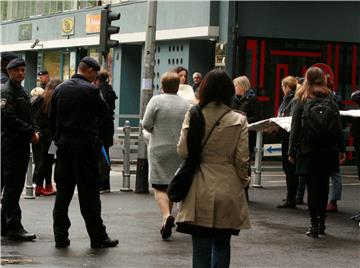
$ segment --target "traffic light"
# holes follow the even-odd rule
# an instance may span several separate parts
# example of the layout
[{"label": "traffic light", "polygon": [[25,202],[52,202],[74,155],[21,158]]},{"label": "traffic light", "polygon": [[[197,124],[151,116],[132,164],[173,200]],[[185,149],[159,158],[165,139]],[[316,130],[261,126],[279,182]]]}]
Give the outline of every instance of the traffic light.
[{"label": "traffic light", "polygon": [[100,35],[100,39],[99,50],[103,53],[108,53],[110,48],[117,47],[120,43],[116,40],[112,40],[111,41],[110,36],[119,32],[120,28],[120,27],[111,25],[112,21],[121,19],[120,18],[120,13],[116,13],[111,11],[110,7],[107,6],[104,10],[101,11],[101,16]]}]

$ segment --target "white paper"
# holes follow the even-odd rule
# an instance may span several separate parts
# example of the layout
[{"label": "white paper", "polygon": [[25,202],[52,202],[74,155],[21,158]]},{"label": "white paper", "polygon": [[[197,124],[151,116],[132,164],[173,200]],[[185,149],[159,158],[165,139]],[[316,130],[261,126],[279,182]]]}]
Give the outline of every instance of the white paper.
[{"label": "white paper", "polygon": [[56,155],[57,150],[57,146],[56,146],[54,141],[52,141],[49,148],[48,153],[48,154],[55,155]]}]

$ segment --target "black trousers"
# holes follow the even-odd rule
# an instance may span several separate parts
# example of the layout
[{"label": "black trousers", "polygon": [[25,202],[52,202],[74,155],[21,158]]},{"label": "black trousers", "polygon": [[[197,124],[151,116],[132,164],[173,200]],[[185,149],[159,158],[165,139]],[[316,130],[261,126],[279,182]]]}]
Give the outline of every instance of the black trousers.
[{"label": "black trousers", "polygon": [[2,178],[1,178],[3,190],[1,216],[2,228],[9,230],[18,230],[23,228],[21,221],[21,210],[19,204],[19,200],[24,187],[27,169],[30,153],[30,148],[29,143],[11,143],[3,144],[1,150],[1,172]]},{"label": "black trousers", "polygon": [[41,144],[41,158],[39,172],[36,183],[37,186],[43,186],[45,179],[45,185],[51,185],[52,173],[52,166],[54,162],[54,155],[48,154],[49,146],[50,148],[51,141],[43,140]]},{"label": "black trousers", "polygon": [[306,175],[305,178],[308,191],[308,202],[309,212],[312,222],[316,222],[319,217],[320,221],[325,221],[325,215],[327,204],[329,188],[329,174],[315,174],[313,175]]},{"label": "black trousers", "polygon": [[[107,163],[102,153],[101,153],[99,157],[99,175],[100,181],[99,181],[101,190],[102,189],[110,189],[110,172],[111,168],[110,167]],[[109,150],[109,147],[104,146],[104,147],[110,162]]]},{"label": "black trousers", "polygon": [[33,182],[37,183],[39,179],[40,172],[41,158],[41,144],[32,144],[32,156],[34,165],[33,176]]},{"label": "black trousers", "polygon": [[284,172],[286,176],[287,194],[287,200],[288,200],[295,203],[298,184],[298,176],[295,175],[296,167],[296,165],[288,161],[289,136],[288,134],[284,134],[282,138],[282,164]]},{"label": "black trousers", "polygon": [[80,142],[63,140],[58,144],[57,157],[57,162],[55,170],[55,179],[57,187],[56,199],[53,211],[53,225],[55,241],[62,241],[68,238],[68,230],[71,224],[68,215],[68,208],[73,196],[75,185],[77,187],[81,213],[85,221],[87,230],[91,241],[100,241],[107,238],[106,230],[101,217],[101,204],[98,185],[98,159],[100,151],[94,148],[92,144],[85,146],[79,145]]}]

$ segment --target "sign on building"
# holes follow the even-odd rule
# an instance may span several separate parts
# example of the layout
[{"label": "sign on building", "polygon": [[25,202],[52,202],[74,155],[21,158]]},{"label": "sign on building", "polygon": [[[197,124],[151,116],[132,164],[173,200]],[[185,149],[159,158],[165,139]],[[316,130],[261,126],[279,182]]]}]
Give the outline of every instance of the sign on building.
[{"label": "sign on building", "polygon": [[86,17],[86,33],[99,33],[100,31],[100,27],[101,15],[99,14],[87,14]]},{"label": "sign on building", "polygon": [[62,23],[62,34],[63,36],[72,35],[74,34],[75,19],[74,16],[73,17],[69,17],[63,18]]},{"label": "sign on building", "polygon": [[27,40],[31,40],[32,38],[32,25],[30,22],[29,24],[25,24],[19,25],[19,37],[18,35],[19,41]]}]

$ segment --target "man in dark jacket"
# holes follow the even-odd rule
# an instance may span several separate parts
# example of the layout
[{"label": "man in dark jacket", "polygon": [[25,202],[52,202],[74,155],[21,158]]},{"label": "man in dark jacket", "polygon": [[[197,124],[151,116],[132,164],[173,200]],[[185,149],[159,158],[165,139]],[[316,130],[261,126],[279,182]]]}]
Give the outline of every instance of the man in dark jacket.
[{"label": "man in dark jacket", "polygon": [[100,69],[100,65],[93,59],[89,57],[84,57],[80,62],[77,73],[69,80],[64,82],[57,87],[52,99],[50,113],[50,117],[55,126],[55,135],[54,139],[57,146],[57,160],[56,177],[57,191],[53,214],[53,224],[55,240],[55,247],[60,248],[68,247],[70,243],[68,230],[71,224],[68,215],[68,207],[71,201],[76,185],[78,192],[81,212],[86,224],[87,231],[91,241],[91,247],[96,248],[113,247],[118,244],[118,240],[111,240],[108,236],[101,215],[101,204],[98,185],[98,160],[101,149],[101,145],[98,134],[95,118],[104,114],[107,108],[104,100],[100,97],[99,90],[90,83],[95,80],[97,73]]},{"label": "man in dark jacket", "polygon": [[20,83],[24,80],[26,71],[24,59],[17,58],[10,61],[7,67],[7,72],[9,75],[9,79],[2,88],[1,95],[1,174],[2,176],[1,180],[3,191],[2,208],[1,212],[2,216],[1,233],[2,236],[7,236],[9,240],[13,240],[30,241],[36,238],[35,234],[28,233],[21,224],[21,210],[19,204],[19,200],[24,186],[27,167],[29,161],[30,149],[29,145],[30,141],[35,144],[39,143],[40,137],[38,130],[34,125],[31,110],[31,106],[29,97]]}]

